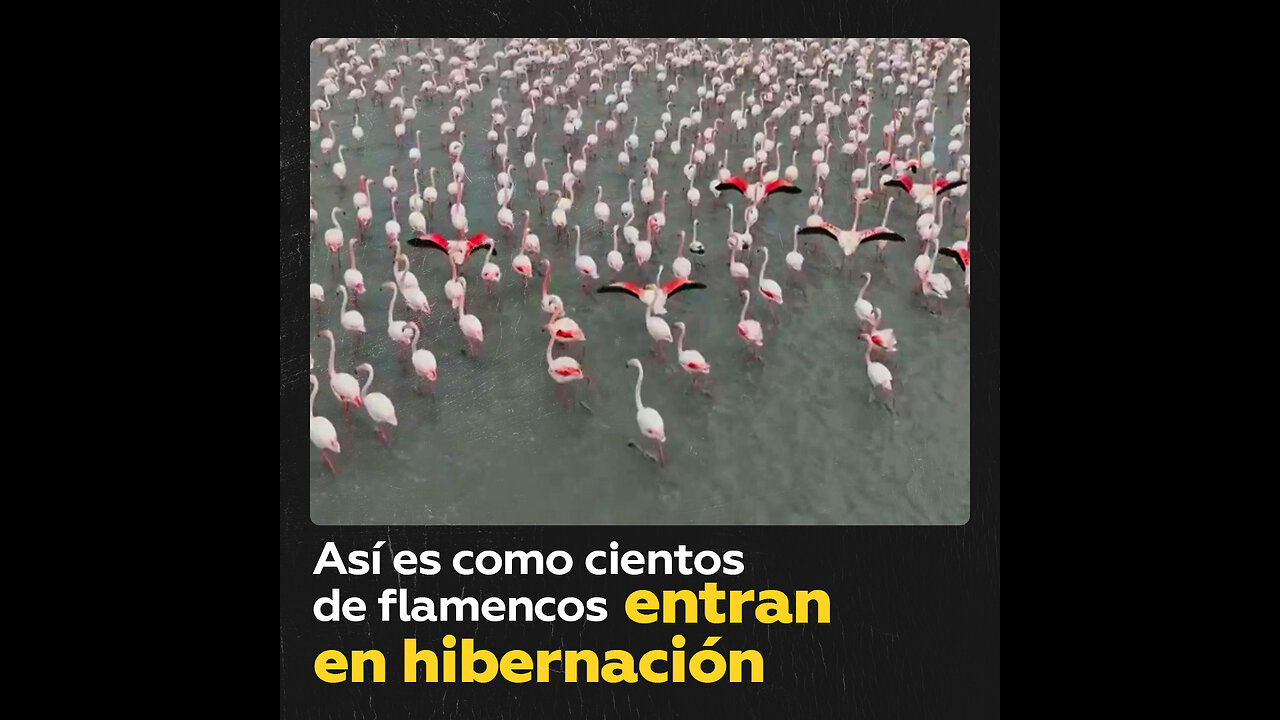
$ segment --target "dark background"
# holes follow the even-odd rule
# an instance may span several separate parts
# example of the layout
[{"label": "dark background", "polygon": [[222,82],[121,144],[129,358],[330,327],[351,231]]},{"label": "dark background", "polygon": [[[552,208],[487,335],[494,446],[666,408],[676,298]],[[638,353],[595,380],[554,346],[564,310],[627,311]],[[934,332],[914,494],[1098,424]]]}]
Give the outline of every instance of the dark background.
[{"label": "dark background", "polygon": [[[855,4],[789,3],[786,8],[709,2],[663,16],[655,6],[598,2],[582,5],[414,5],[411,13],[386,3],[287,2],[281,4],[280,491],[280,717],[413,718],[671,717],[942,718],[998,718],[1000,706],[999,395],[999,185],[988,183],[972,200],[983,208],[987,271],[973,326],[975,346],[987,348],[973,365],[972,518],[961,527],[319,527],[310,522],[307,494],[309,444],[296,429],[298,410],[306,401],[307,304],[302,291],[308,280],[305,225],[307,162],[306,115],[308,42],[317,36],[651,36],[677,35],[681,24],[697,24],[686,35],[715,31],[732,36],[767,36],[827,30],[840,37],[962,36],[978,51],[981,87],[972,113],[989,134],[983,153],[985,167],[1000,167],[998,3],[972,7],[928,1],[884,1]],[[549,683],[401,683],[402,638],[418,637],[420,649],[440,650],[441,636],[475,637],[477,647],[500,653],[510,649],[627,649],[637,656],[648,649],[669,649],[671,634],[683,633],[692,652],[707,635],[722,635],[719,649],[758,649],[765,658],[765,683],[669,684]],[[622,602],[635,589],[699,588],[708,579],[723,589],[823,589],[832,597],[831,624],[637,625],[626,619]],[[376,598],[383,587],[401,585],[424,597],[606,597],[610,617],[604,623],[381,623]],[[740,576],[592,576],[582,569],[586,554],[616,540],[622,549],[743,550],[746,569]],[[563,577],[457,576],[448,565],[453,552],[464,549],[564,549],[575,557],[575,572]],[[379,649],[387,656],[387,683],[327,684],[314,677],[313,659],[323,650]],[[344,553],[385,540],[383,574],[352,577],[310,574],[326,541],[333,540]],[[320,623],[311,616],[312,602],[334,587],[367,600],[370,623]],[[439,549],[444,568],[438,576],[400,577],[385,560],[401,549]]]}]

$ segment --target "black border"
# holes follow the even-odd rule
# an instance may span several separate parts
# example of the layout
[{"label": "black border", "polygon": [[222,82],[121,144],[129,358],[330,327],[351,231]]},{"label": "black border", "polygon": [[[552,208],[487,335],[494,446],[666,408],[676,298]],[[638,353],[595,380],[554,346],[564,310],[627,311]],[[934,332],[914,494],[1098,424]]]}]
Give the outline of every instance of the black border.
[{"label": "black border", "polygon": [[[545,36],[567,35],[550,27],[567,19],[581,35],[607,34],[602,15],[636,35],[656,18],[653,6],[593,4],[557,6],[543,15],[536,6],[497,3],[395,12],[391,7],[312,2],[281,5],[280,491],[281,717],[677,717],[730,712],[748,717],[999,717],[999,467],[999,185],[993,182],[973,197],[983,219],[982,287],[973,328],[975,347],[992,348],[974,357],[971,519],[964,526],[914,527],[569,527],[330,527],[311,524],[307,489],[310,445],[296,431],[297,412],[307,397],[308,306],[301,291],[308,278],[305,225],[295,224],[306,204],[307,136],[302,122],[310,92],[305,79],[308,43],[313,37],[348,28],[361,37],[416,35],[414,28],[501,36],[505,29],[546,29]],[[777,662],[767,683],[757,686],[509,685],[500,681],[484,686],[322,685],[310,671],[315,647],[366,647],[376,634],[417,635],[424,646],[450,627],[322,626],[310,617],[310,602],[333,582],[316,583],[309,572],[327,539],[351,549],[384,540],[399,548],[563,548],[577,555],[616,540],[625,548],[740,548],[747,553],[748,571],[734,587],[823,588],[833,595],[832,626],[742,627],[736,647],[772,647]],[[985,163],[999,168],[1000,133],[998,3],[969,8],[937,1],[793,6],[804,28],[858,29],[857,37],[945,35],[969,38],[983,66],[981,96],[973,111],[983,129]],[[663,647],[659,638],[678,630],[642,631],[621,618],[621,599],[633,588],[679,587],[684,579],[596,579],[574,575],[554,582],[498,580],[468,584],[467,593],[607,596],[612,613],[606,628],[457,628],[491,649],[557,647]],[[743,4],[700,4],[693,16],[724,18],[735,26],[756,13]],[[758,18],[768,34],[780,34],[788,15],[776,6]],[[420,594],[458,592],[458,578],[443,573],[440,587],[417,587]],[[670,15],[667,30],[684,17]],[[708,628],[684,631],[691,639]],[[359,593],[358,582],[341,584]]]}]

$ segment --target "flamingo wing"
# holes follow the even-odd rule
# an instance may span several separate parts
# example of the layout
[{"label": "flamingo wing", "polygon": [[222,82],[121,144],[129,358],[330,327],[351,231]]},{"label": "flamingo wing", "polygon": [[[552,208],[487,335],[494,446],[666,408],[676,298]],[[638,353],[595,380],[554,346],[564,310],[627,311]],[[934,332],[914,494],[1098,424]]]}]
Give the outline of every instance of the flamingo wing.
[{"label": "flamingo wing", "polygon": [[785,179],[779,179],[765,185],[765,196],[769,195],[775,192],[780,192],[790,194],[801,194],[802,190],[794,185],[789,181]]},{"label": "flamingo wing", "polygon": [[643,288],[633,283],[627,282],[615,282],[603,286],[597,289],[597,293],[626,293],[631,295],[638,299],[642,299],[643,292]]},{"label": "flamingo wing", "polygon": [[839,238],[840,229],[829,223],[822,223],[817,225],[804,227],[799,230],[797,234],[802,235],[820,234],[825,235],[838,242]]},{"label": "flamingo wing", "polygon": [[967,184],[967,181],[961,180],[951,183],[946,183],[944,179],[941,183],[935,182],[934,186],[936,194],[940,195],[950,190]]},{"label": "flamingo wing", "polygon": [[668,298],[679,292],[689,289],[705,289],[706,285],[700,282],[691,281],[684,279],[677,279],[664,285],[662,289],[664,293]]},{"label": "flamingo wing", "polygon": [[942,255],[953,258],[955,260],[962,270],[966,269],[968,264],[968,254],[966,250],[963,254],[961,252],[951,248],[940,248],[938,252]]},{"label": "flamingo wing", "polygon": [[887,181],[884,185],[900,187],[909,193],[915,184],[909,174],[905,173],[894,179]]},{"label": "flamingo wing", "polygon": [[716,190],[720,191],[735,190],[746,196],[748,184],[744,179],[737,177],[730,177],[728,181],[721,183],[716,186]]},{"label": "flamingo wing", "polygon": [[474,250],[480,247],[484,247],[493,246],[495,256],[497,255],[496,246],[492,238],[483,233],[478,233],[470,238],[467,242],[466,254],[468,258]]},{"label": "flamingo wing", "polygon": [[421,247],[437,249],[448,254],[448,241],[436,232],[428,235],[419,235],[413,238],[407,239],[408,244],[415,247]]},{"label": "flamingo wing", "polygon": [[859,244],[875,240],[884,240],[901,242],[905,242],[906,238],[884,226],[880,226],[865,230],[860,232]]}]

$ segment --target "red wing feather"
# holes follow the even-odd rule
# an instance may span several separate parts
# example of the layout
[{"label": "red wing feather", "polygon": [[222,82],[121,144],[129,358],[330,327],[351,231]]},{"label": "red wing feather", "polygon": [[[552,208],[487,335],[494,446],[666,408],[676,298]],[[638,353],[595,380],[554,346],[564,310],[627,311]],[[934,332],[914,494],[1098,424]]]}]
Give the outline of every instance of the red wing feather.
[{"label": "red wing feather", "polygon": [[448,245],[447,240],[438,234],[433,233],[428,235],[419,235],[413,238],[407,240],[407,244],[417,247],[433,248],[448,253]]},{"label": "red wing feather", "polygon": [[639,286],[629,282],[616,282],[598,288],[597,293],[625,293],[630,294],[638,299],[642,299],[643,289]]},{"label": "red wing feather", "polygon": [[731,177],[728,181],[718,184],[715,188],[720,191],[735,190],[745,195],[747,191],[748,184],[744,179],[736,177]]},{"label": "red wing feather", "polygon": [[768,195],[774,192],[781,192],[791,194],[798,194],[802,192],[800,188],[795,187],[791,182],[785,179],[779,179],[765,185],[765,194]]},{"label": "red wing feather", "polygon": [[684,279],[676,279],[663,286],[663,292],[668,297],[687,289],[703,289],[706,287],[703,283],[691,281]]}]

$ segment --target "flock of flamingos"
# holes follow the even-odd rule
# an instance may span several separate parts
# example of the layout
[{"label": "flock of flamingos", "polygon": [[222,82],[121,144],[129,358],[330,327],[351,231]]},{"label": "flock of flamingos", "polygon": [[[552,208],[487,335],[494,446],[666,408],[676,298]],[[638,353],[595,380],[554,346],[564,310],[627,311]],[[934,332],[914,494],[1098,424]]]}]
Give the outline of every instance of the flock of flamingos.
[{"label": "flock of flamingos", "polygon": [[[697,213],[706,187],[712,203],[728,205],[731,221],[727,244],[728,281],[739,283],[743,305],[735,330],[749,361],[762,361],[766,325],[749,317],[753,284],[775,324],[784,299],[783,285],[767,276],[768,247],[753,247],[752,228],[772,204],[798,202],[806,192],[811,213],[803,227],[796,225],[784,272],[803,273],[800,235],[833,239],[843,270],[866,244],[879,263],[899,261],[890,244],[918,241],[915,290],[932,313],[954,294],[948,270],[962,275],[966,305],[969,292],[969,212],[964,213],[965,240],[940,248],[945,209],[968,190],[969,46],[960,39],[764,39],[759,43],[729,39],[512,39],[508,41],[320,38],[313,44],[327,66],[311,108],[310,131],[319,138],[311,170],[332,174],[351,195],[351,206],[309,210],[313,238],[327,218],[323,239],[333,263],[312,269],[319,277],[347,264],[335,291],[342,299],[337,323],[356,348],[366,330],[358,299],[371,286],[391,291],[387,332],[417,375],[433,392],[438,370],[432,348],[457,340],[422,337],[421,316],[434,308],[413,273],[405,245],[440,252],[450,271],[443,293],[470,355],[483,360],[484,327],[469,301],[469,259],[482,258],[479,280],[491,294],[503,284],[502,257],[526,289],[541,270],[541,311],[546,314],[546,364],[561,403],[568,405],[566,385],[591,378],[580,358],[565,353],[588,338],[549,287],[552,266],[529,222],[535,199],[540,220],[548,207],[557,238],[573,239],[573,267],[582,280],[581,291],[630,295],[642,304],[655,362],[667,362],[662,344],[676,342],[676,361],[696,387],[713,366],[699,351],[685,347],[685,323],[665,321],[668,299],[725,280],[695,277],[690,257],[715,252],[697,239]],[[590,194],[587,171],[629,173],[633,164],[643,165],[638,196],[646,215],[640,232],[631,191],[615,212],[597,185],[592,210],[602,232],[612,224],[612,249],[604,259],[613,282],[603,281],[595,258],[581,252],[581,227],[567,218],[579,196]],[[369,391],[376,373],[368,362],[355,368],[364,381],[335,367],[337,336],[324,328],[329,386],[351,428],[351,406],[368,412],[380,443],[391,445],[386,428],[397,425],[395,403],[383,393]],[[487,161],[497,168],[497,218],[469,218],[463,201],[470,179],[462,155],[468,141],[456,121],[466,113],[490,113]],[[851,308],[860,324],[867,378],[890,412],[894,411],[892,373],[881,361],[896,351],[897,339],[866,295],[873,275],[865,271]],[[361,109],[381,105],[404,158],[378,182],[347,166],[346,147],[364,140]],[[642,117],[628,117],[628,97],[642,83],[655,83],[672,97],[682,80],[698,82],[696,106],[677,119],[669,102],[660,117],[642,119],[653,130],[651,143],[638,135]],[[635,402],[640,433],[653,441],[658,462],[666,466],[664,418],[641,398],[645,367],[638,357],[626,362],[636,370]],[[310,375],[310,437],[331,473],[341,448],[334,423],[314,412],[320,380]],[[356,261],[356,245],[371,241],[376,214],[384,217],[388,275],[367,282]],[[668,233],[668,196],[684,197],[693,232],[679,231],[674,257],[661,261],[659,245]],[[719,132],[754,133],[754,152],[734,168],[714,147]],[[554,191],[546,166],[558,159],[536,157],[532,138],[562,134],[566,167]],[[422,136],[435,120],[451,166],[422,168]],[[850,197],[825,193],[835,150],[852,166]],[[841,228],[822,220],[825,203],[853,203],[854,227]],[[915,228],[888,228],[889,208],[895,200],[915,205]],[[964,102],[963,121],[947,130],[933,123],[943,104]],[[668,151],[683,171],[665,188],[658,191],[660,157]],[[894,108],[876,136],[870,107],[873,97],[889,97]],[[641,284],[615,280],[630,261],[644,277],[657,264],[655,281]],[[859,229],[864,204],[883,202],[881,224]],[[331,292],[313,281],[309,291],[320,317]],[[535,183],[517,195],[512,178],[520,164]],[[798,146],[808,140],[814,145],[808,169],[797,168]],[[507,248],[485,230],[500,227],[520,240]],[[399,198],[407,194],[409,232],[401,232]],[[743,203],[742,231],[733,231],[733,199]],[[449,225],[437,228],[435,207],[444,198]],[[401,185],[398,167],[411,169],[413,186]],[[783,141],[790,142],[790,164],[784,167]],[[619,228],[627,251],[619,250]]]}]

